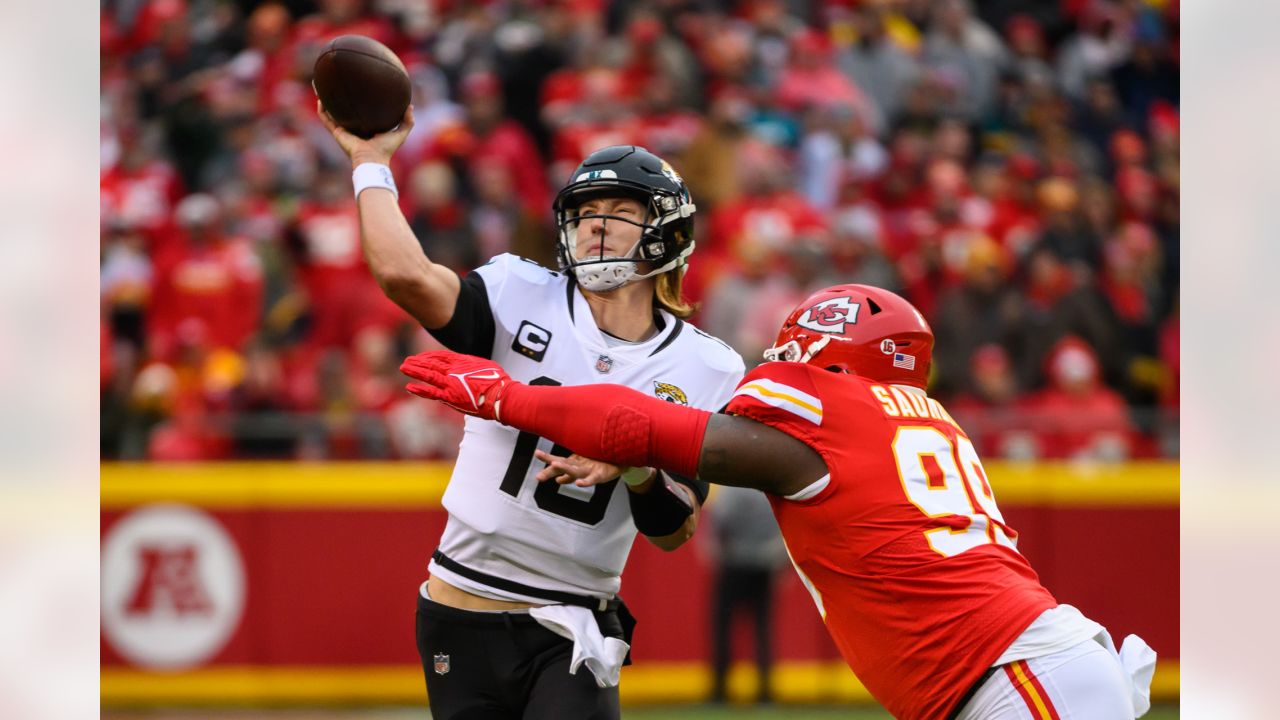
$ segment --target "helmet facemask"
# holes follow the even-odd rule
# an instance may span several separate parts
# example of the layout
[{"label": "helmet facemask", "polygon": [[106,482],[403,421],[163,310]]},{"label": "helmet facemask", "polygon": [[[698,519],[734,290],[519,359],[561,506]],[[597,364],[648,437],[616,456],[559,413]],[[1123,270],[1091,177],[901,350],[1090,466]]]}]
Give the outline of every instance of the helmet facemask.
[{"label": "helmet facemask", "polygon": [[[565,193],[557,199],[556,216],[558,228],[558,259],[562,269],[572,272],[583,289],[594,292],[603,292],[615,289],[634,281],[656,276],[684,264],[693,247],[693,242],[681,243],[680,231],[666,225],[690,216],[695,208],[692,203],[667,194],[640,192],[616,182],[583,188],[577,192]],[[604,234],[608,229],[608,222],[619,222],[640,228],[640,236],[632,246],[621,255],[607,254],[603,244],[597,255],[579,258],[576,253],[579,223],[590,219],[600,219]],[[604,197],[633,199],[643,206],[642,217],[636,218],[610,213],[578,213],[578,208],[589,200]],[[641,272],[641,262],[651,264],[654,268],[648,272]]]},{"label": "helmet facemask", "polygon": [[763,352],[764,361],[771,362],[779,361],[807,363],[824,348],[831,340],[831,336],[824,336],[809,344],[807,348],[802,348],[799,342],[793,339],[781,345],[772,347]]}]

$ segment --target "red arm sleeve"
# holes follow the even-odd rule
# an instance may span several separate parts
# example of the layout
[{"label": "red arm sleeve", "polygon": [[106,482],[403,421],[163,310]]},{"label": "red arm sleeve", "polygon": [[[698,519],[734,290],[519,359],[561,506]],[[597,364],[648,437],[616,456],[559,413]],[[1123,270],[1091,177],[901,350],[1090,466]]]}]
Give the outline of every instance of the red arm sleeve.
[{"label": "red arm sleeve", "polygon": [[653,466],[690,477],[696,477],[705,431],[712,413],[659,400],[620,385],[594,385],[561,387],[531,386],[514,383],[502,395],[499,420],[505,424],[545,437],[582,455],[624,466]]}]

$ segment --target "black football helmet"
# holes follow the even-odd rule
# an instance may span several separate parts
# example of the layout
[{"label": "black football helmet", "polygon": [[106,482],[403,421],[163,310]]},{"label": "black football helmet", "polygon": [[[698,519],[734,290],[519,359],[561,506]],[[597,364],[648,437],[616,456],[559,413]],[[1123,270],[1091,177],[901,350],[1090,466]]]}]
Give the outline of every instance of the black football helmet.
[{"label": "black football helmet", "polygon": [[[687,187],[678,173],[664,160],[640,146],[611,146],[594,151],[579,165],[566,185],[558,192],[553,205],[558,229],[557,256],[561,268],[572,273],[586,290],[603,291],[619,287],[633,280],[651,277],[684,265],[693,248],[693,215],[696,209]],[[577,223],[587,217],[638,225],[641,229],[640,240],[625,257],[605,256],[603,249],[599,257],[577,258],[575,254]],[[602,197],[628,197],[640,202],[646,211],[639,220],[611,214],[580,215],[577,210],[585,201]],[[648,261],[655,267],[650,273],[639,274],[636,261]]]}]

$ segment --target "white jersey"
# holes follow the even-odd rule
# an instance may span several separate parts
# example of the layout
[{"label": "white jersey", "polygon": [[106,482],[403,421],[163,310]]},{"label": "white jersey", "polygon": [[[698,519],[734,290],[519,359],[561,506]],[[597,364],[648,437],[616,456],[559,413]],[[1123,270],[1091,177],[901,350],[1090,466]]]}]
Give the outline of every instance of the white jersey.
[{"label": "white jersey", "polygon": [[[636,534],[625,487],[617,480],[589,488],[535,481],[534,476],[544,465],[533,458],[534,449],[553,450],[551,441],[490,421],[468,416],[459,455],[443,501],[450,518],[428,570],[451,584],[489,598],[552,603],[559,593],[610,599],[619,591],[621,574]],[[515,379],[533,385],[619,384],[670,401],[712,411],[722,408],[743,376],[744,363],[737,353],[720,341],[660,310],[662,328],[653,338],[639,343],[624,343],[606,336],[596,325],[584,295],[564,275],[506,253],[473,272],[483,281],[483,297],[471,275],[463,283],[478,299],[436,336],[455,350],[471,341],[466,327],[481,327],[484,340],[492,333],[492,348],[469,345],[469,351],[495,359]]]}]

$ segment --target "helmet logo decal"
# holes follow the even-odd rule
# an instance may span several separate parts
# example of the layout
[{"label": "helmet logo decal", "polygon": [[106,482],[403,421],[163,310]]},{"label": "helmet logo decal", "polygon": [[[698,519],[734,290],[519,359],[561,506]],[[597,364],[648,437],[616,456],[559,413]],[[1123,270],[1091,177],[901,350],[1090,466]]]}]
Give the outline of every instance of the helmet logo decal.
[{"label": "helmet logo decal", "polygon": [[908,370],[914,370],[916,363],[916,356],[899,353],[895,353],[892,363],[893,367]]},{"label": "helmet logo decal", "polygon": [[684,181],[679,174],[667,161],[663,160],[661,164],[661,170],[662,174],[674,182],[679,185],[683,185]]},{"label": "helmet logo decal", "polygon": [[616,171],[609,169],[595,170],[582,173],[575,178],[573,182],[580,182],[588,180],[601,179],[615,179],[618,177]]},{"label": "helmet logo decal", "polygon": [[886,338],[881,341],[880,349],[883,354],[888,355],[894,354],[896,350],[896,343],[891,339]]},{"label": "helmet logo decal", "polygon": [[839,297],[816,304],[807,310],[797,321],[798,325],[814,331],[826,333],[843,333],[847,324],[856,324],[860,304],[854,302],[848,297]]}]

